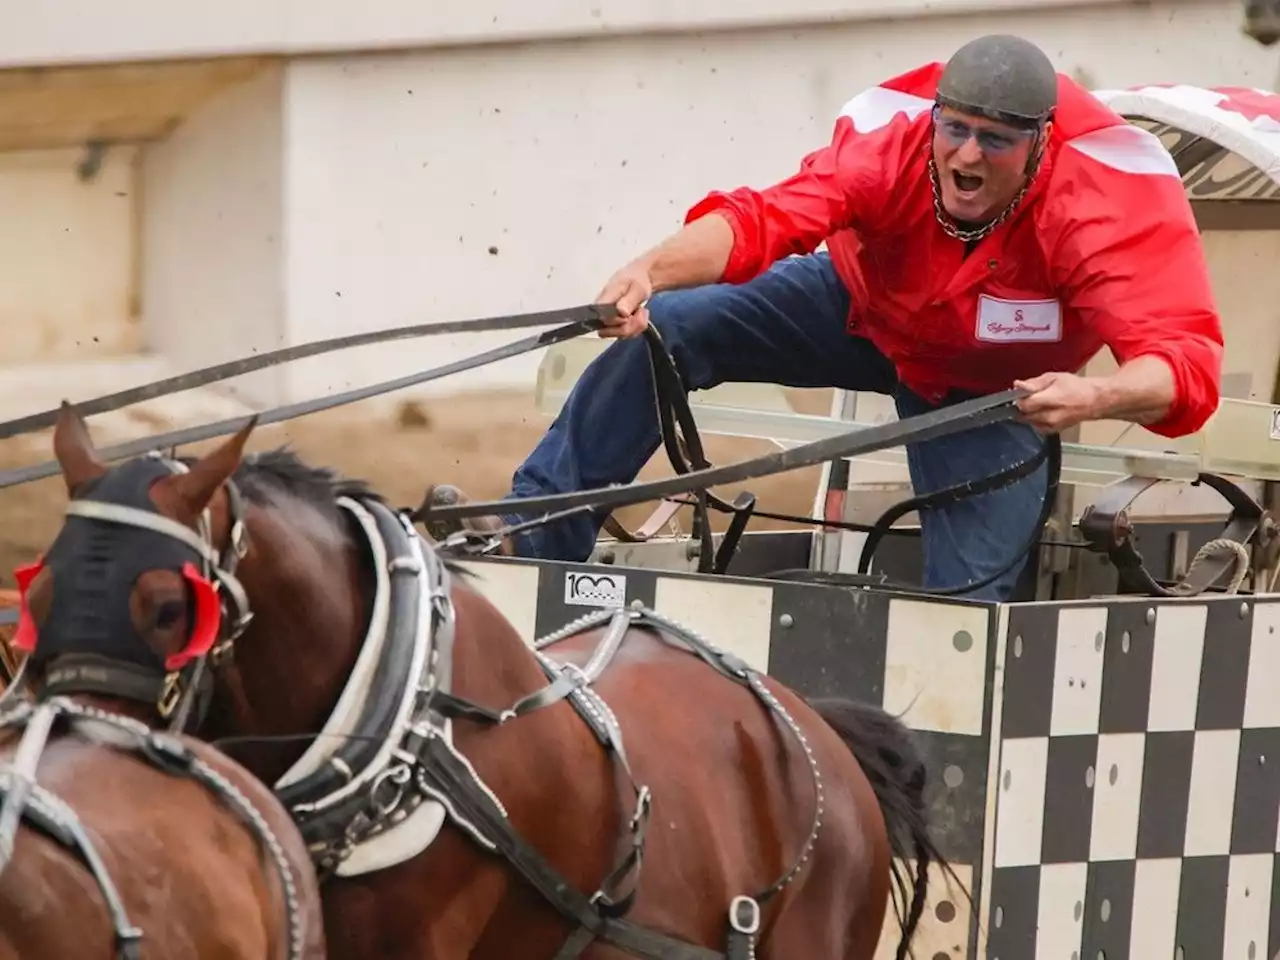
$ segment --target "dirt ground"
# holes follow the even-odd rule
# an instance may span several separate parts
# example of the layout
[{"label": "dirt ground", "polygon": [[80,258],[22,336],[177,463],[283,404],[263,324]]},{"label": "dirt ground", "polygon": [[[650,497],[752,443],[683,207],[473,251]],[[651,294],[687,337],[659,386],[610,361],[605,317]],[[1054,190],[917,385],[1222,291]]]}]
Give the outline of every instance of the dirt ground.
[{"label": "dirt ground", "polygon": [[[398,505],[417,505],[428,483],[457,482],[474,498],[493,499],[507,492],[512,472],[537,441],[550,421],[535,410],[531,392],[497,392],[400,403],[397,407],[355,405],[259,429],[249,443],[253,450],[289,443],[306,461],[331,466],[350,476],[365,478]],[[31,560],[48,545],[57,530],[66,496],[60,477],[0,490],[0,586],[13,586],[12,568]],[[728,499],[745,487],[756,494],[762,509],[811,515],[820,466],[716,490]],[[53,458],[50,432],[0,442],[0,468],[30,464]],[[705,437],[707,456],[715,466],[776,450],[770,443],[721,437]],[[830,391],[793,391],[793,402],[802,412],[827,412]],[[619,510],[618,517],[631,528],[651,513],[654,503]],[[648,479],[673,474],[661,449],[640,476]],[[147,436],[166,427],[140,415],[135,436]],[[785,527],[767,520],[754,520],[752,530]],[[680,521],[687,530],[689,510],[681,510]],[[182,452],[208,450],[208,443],[187,448]]]}]

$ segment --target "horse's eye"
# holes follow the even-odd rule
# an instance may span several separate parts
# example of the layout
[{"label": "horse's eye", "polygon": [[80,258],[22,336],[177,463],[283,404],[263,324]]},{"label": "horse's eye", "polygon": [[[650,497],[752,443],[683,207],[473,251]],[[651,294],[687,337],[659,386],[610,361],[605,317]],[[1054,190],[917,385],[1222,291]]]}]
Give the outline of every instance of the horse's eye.
[{"label": "horse's eye", "polygon": [[186,605],[181,600],[166,600],[160,604],[156,611],[155,622],[156,627],[162,629],[168,629],[180,623],[186,611]]}]

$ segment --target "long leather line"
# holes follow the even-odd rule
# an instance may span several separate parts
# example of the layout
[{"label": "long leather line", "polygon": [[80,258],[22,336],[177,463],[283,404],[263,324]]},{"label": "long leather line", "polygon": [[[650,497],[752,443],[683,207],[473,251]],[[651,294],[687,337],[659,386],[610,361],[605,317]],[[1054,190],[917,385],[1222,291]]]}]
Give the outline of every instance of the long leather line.
[{"label": "long leather line", "polygon": [[[324,397],[281,406],[256,415],[257,426],[264,426],[355,402],[489,364],[576,337],[600,328],[604,324],[600,318],[581,320],[466,358],[410,375]],[[237,417],[130,441],[101,450],[100,454],[105,461],[119,460],[149,452],[233,434],[243,427],[251,417]],[[61,473],[56,459],[46,462],[0,472],[0,489],[35,481]]]},{"label": "long leather line", "polygon": [[[144,401],[192,389],[297,360],[361,346],[456,333],[514,330],[528,327],[596,320],[616,312],[613,306],[592,304],[565,309],[455,321],[419,324],[343,336],[274,350],[210,366],[78,403],[75,408],[84,417],[116,410]],[[60,410],[56,408],[0,422],[0,440],[55,426]]]},{"label": "long leather line", "polygon": [[700,469],[659,480],[534,497],[475,502],[443,506],[422,505],[414,515],[415,521],[427,521],[584,508],[618,507],[659,499],[670,495],[702,491],[708,487],[766,477],[842,457],[854,456],[967,431],[976,427],[1014,419],[1019,414],[1014,402],[1027,394],[1023,390],[1011,390],[976,398],[905,419],[868,427],[725,466]]}]

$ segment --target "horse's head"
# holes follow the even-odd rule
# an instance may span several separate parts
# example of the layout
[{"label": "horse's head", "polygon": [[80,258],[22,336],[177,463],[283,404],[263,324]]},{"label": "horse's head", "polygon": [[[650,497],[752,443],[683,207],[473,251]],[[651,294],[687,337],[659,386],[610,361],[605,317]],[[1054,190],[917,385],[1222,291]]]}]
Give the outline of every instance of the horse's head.
[{"label": "horse's head", "polygon": [[1280,0],[1243,0],[1245,15],[1243,33],[1265,46],[1270,46],[1280,40]]},{"label": "horse's head", "polygon": [[138,702],[167,720],[182,702],[175,726],[183,726],[192,701],[184,694],[200,693],[198,711],[207,709],[210,680],[203,669],[205,657],[218,661],[244,628],[251,614],[234,571],[247,550],[242,499],[231,482],[256,418],[210,454],[189,464],[149,455],[109,467],[97,454],[82,417],[64,402],[54,435],[54,448],[70,498],[63,527],[40,561],[15,572],[22,598],[20,623],[12,645],[29,653],[29,680],[41,695],[88,694]]}]

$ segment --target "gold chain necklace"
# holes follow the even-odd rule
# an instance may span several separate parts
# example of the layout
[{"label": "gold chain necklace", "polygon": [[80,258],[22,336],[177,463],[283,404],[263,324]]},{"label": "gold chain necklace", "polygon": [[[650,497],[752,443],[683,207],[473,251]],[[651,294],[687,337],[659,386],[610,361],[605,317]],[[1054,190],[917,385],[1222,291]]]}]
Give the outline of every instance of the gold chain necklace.
[{"label": "gold chain necklace", "polygon": [[931,155],[928,161],[928,168],[933,196],[935,216],[945,233],[954,238],[967,242],[977,241],[987,236],[1010,217],[1017,208],[1029,189],[1040,166],[1039,157],[1034,168],[1029,173],[1024,184],[1006,208],[995,218],[983,226],[969,230],[960,228],[942,206],[940,182],[934,159]]}]

